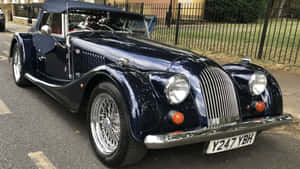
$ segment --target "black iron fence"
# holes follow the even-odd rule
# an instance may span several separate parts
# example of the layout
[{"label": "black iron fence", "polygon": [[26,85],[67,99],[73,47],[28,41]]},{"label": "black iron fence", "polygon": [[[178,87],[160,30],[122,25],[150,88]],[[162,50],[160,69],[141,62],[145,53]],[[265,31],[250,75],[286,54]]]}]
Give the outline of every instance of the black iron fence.
[{"label": "black iron fence", "polygon": [[[283,64],[292,64],[300,66],[300,60],[298,56],[300,55],[300,4],[299,0],[292,0],[283,5],[274,0],[259,0],[252,3],[245,4],[235,0],[207,0],[202,3],[154,4],[148,3],[110,4],[128,11],[139,13],[146,15],[153,15],[157,17],[157,22],[151,36],[155,40],[192,49],[210,50],[245,57],[256,58]],[[40,4],[27,4],[17,5],[14,6],[14,12],[15,16],[31,18],[36,18],[38,14]]]},{"label": "black iron fence", "polygon": [[246,6],[238,1],[231,1],[235,4],[219,0],[207,0],[207,3],[190,3],[168,4],[146,4],[142,3],[136,4],[113,4],[116,6],[132,12],[142,13],[146,15],[155,15],[158,19],[152,35],[152,39],[171,44],[182,46],[186,48],[208,50],[222,52],[244,57],[256,58],[271,61],[275,63],[290,64],[295,64],[300,66],[300,60],[298,57],[300,53],[300,2],[294,1],[294,4],[285,4],[284,6],[274,3],[274,0],[264,1],[266,3],[256,4],[254,6]]}]

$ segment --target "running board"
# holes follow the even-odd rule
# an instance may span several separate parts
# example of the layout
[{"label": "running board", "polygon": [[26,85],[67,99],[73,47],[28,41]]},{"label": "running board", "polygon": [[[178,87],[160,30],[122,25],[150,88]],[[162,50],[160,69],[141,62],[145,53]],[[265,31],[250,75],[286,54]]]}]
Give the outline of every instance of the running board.
[{"label": "running board", "polygon": [[63,86],[48,83],[38,79],[35,77],[27,73],[25,74],[25,78],[33,83],[36,83],[41,84],[48,87],[55,88],[60,88]]}]

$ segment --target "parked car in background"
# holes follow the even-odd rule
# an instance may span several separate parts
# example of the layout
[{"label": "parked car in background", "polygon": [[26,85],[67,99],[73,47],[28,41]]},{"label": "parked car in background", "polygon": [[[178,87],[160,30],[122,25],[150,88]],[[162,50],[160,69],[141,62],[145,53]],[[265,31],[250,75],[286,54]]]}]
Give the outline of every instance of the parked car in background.
[{"label": "parked car in background", "polygon": [[36,24],[29,33],[16,33],[12,39],[10,58],[14,81],[19,86],[34,84],[65,106],[73,113],[86,112],[90,140],[92,146],[100,160],[108,166],[115,167],[135,163],[144,157],[148,149],[160,149],[198,143],[207,143],[205,153],[212,154],[239,148],[253,144],[258,133],[276,126],[286,124],[292,120],[292,115],[283,114],[283,108],[281,90],[275,78],[265,69],[253,64],[249,60],[221,66],[207,57],[188,51],[154,41],[150,39],[148,23],[143,15],[127,12],[117,8],[75,1],[52,0],[47,2],[42,6],[39,18]]},{"label": "parked car in background", "polygon": [[2,10],[1,9],[0,7],[0,31],[3,32],[5,31],[5,24],[6,20],[5,22],[5,16]]}]

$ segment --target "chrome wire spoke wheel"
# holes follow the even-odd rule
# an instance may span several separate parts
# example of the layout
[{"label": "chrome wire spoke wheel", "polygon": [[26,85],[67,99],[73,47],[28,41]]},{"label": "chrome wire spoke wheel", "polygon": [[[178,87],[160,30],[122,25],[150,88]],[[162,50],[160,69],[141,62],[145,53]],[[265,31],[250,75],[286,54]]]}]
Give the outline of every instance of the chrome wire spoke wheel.
[{"label": "chrome wire spoke wheel", "polygon": [[20,53],[17,49],[14,53],[13,66],[13,71],[16,83],[17,82],[20,80],[21,76],[22,67],[21,62]]},{"label": "chrome wire spoke wheel", "polygon": [[104,164],[113,168],[117,168],[123,166],[133,164],[142,159],[145,155],[147,151],[145,145],[141,142],[137,142],[133,137],[132,133],[130,133],[130,125],[127,121],[129,117],[128,107],[124,98],[117,87],[111,82],[102,82],[97,85],[93,90],[90,96],[88,111],[88,117],[89,135],[92,146],[97,156]]},{"label": "chrome wire spoke wheel", "polygon": [[91,119],[90,124],[92,135],[93,138],[96,144],[97,149],[102,153],[106,155],[110,155],[116,151],[119,145],[120,137],[120,119],[118,107],[115,100],[108,94],[104,93],[100,93],[97,97],[96,96],[92,104],[91,111]]}]

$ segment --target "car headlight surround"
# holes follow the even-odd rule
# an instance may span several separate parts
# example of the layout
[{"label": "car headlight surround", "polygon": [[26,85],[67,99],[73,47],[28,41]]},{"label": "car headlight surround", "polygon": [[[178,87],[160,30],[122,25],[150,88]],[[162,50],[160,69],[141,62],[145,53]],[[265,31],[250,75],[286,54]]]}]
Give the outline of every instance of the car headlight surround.
[{"label": "car headlight surround", "polygon": [[255,72],[251,77],[249,81],[249,88],[252,95],[258,95],[262,94],[265,90],[267,85],[267,79],[266,75],[262,72]]},{"label": "car headlight surround", "polygon": [[188,80],[185,76],[181,74],[176,74],[178,75],[175,75],[170,78],[169,79],[167,84],[165,88],[165,93],[168,100],[170,104],[179,104],[183,102],[188,96],[190,93],[190,84]]}]

